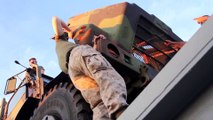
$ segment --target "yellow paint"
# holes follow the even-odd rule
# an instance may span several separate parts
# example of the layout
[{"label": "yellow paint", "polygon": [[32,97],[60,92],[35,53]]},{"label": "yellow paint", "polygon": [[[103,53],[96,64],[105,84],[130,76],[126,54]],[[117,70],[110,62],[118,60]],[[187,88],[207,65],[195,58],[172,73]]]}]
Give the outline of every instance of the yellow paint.
[{"label": "yellow paint", "polygon": [[20,98],[17,104],[16,104],[14,108],[10,113],[8,118],[7,119],[7,120],[11,120],[16,117],[20,110],[22,108],[24,103],[25,103],[26,99],[25,100],[26,97],[24,93],[21,98],[21,100]]},{"label": "yellow paint", "polygon": [[[103,28],[107,28],[117,26],[115,25],[121,24],[124,18],[124,16],[122,13],[121,15],[111,18],[107,18],[101,19],[103,20],[99,23],[98,27]],[[88,12],[87,14],[83,14],[79,16],[73,17],[75,18],[70,19],[69,23],[71,23],[71,27],[74,26],[79,26],[84,24],[88,24],[88,22],[90,18],[90,16],[93,16],[91,15],[95,13],[93,12]]]},{"label": "yellow paint", "polygon": [[94,15],[95,11],[96,11],[98,10],[93,10],[88,12],[87,12],[77,16],[75,16],[69,20],[70,25],[73,26],[79,26],[83,24],[88,24],[88,22],[90,18],[90,15],[91,17],[93,13]]},{"label": "yellow paint", "polygon": [[99,25],[97,25],[101,28],[106,28],[113,27],[122,23],[123,22],[124,16],[123,14],[120,15],[113,18],[103,19]]}]

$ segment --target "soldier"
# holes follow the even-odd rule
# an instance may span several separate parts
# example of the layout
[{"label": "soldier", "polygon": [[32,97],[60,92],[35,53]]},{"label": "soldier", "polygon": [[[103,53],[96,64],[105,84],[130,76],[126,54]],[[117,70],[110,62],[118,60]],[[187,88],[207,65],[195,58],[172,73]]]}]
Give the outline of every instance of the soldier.
[{"label": "soldier", "polygon": [[44,74],[45,69],[41,66],[38,66],[36,58],[33,57],[29,59],[29,64],[31,68],[32,69],[28,69],[25,76],[27,81],[25,82],[30,83],[31,87],[35,87],[36,89],[36,95],[32,95],[35,96],[37,98],[41,99],[44,92],[44,84],[42,79],[41,78],[41,74]]},{"label": "soldier", "polygon": [[[36,64],[37,66],[37,62],[36,58],[33,57],[29,59],[29,64],[32,69],[33,69],[33,64]],[[41,73],[44,74],[45,70],[41,65]]]},{"label": "soldier", "polygon": [[[70,78],[77,89],[81,91],[83,98],[89,103],[91,108],[93,112],[93,120],[104,120],[115,119],[125,110],[128,105],[126,101],[127,97],[127,93],[125,83],[123,78],[119,75],[105,58],[97,51],[89,45],[77,45],[68,41],[68,38],[72,38],[72,32],[70,28],[61,20],[57,17],[53,17],[52,22],[53,27],[55,34],[54,39],[56,43],[56,51],[60,67],[63,72],[69,74]],[[68,33],[68,37],[66,36],[66,32]]]}]

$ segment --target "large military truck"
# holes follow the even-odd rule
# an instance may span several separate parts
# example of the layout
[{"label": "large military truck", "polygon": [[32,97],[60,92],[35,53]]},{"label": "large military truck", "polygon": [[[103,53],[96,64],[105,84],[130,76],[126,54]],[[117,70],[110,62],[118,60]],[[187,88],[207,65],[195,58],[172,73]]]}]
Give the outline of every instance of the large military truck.
[{"label": "large military truck", "polygon": [[[94,36],[103,35],[107,38],[106,39],[98,41],[97,46],[97,50],[101,52],[124,79],[126,83],[128,94],[128,103],[131,104],[135,99],[152,81],[155,77],[182,47],[185,42],[178,37],[169,27],[155,16],[148,13],[135,4],[125,2],[123,3],[113,5],[87,12],[70,18],[68,22],[69,27],[73,30],[73,39],[80,44],[88,44],[92,46],[94,41],[93,40]],[[92,112],[89,106],[85,101],[78,90],[73,85],[68,75],[62,72],[55,78],[43,74],[41,75],[38,68],[34,73],[31,69],[27,68],[25,70],[9,78],[5,88],[5,94],[12,94],[11,98],[4,107],[3,117],[2,115],[0,119],[7,120],[49,120],[53,120],[88,120],[92,119]],[[26,81],[26,78],[20,79],[20,84],[16,87],[17,78],[24,72],[31,73],[32,81]],[[44,81],[42,93],[37,96],[38,89],[36,82],[38,79]],[[16,96],[21,96],[16,104],[11,104],[15,97]],[[25,88],[23,94],[18,94],[21,88]]]}]

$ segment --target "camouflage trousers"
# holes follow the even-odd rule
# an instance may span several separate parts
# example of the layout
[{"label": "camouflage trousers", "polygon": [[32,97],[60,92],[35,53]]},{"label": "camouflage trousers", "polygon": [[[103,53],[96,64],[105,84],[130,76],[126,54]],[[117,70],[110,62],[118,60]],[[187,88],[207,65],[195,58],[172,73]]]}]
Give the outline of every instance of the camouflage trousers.
[{"label": "camouflage trousers", "polygon": [[127,95],[126,87],[125,83],[123,79],[104,57],[97,51],[95,49],[88,45],[81,45],[79,46],[74,48],[71,53],[69,59],[68,72],[70,77],[76,88],[80,90],[82,95],[87,102],[89,103],[91,108],[93,112],[93,120],[108,120],[113,119],[115,118],[115,114],[121,110],[127,107],[127,105],[128,105],[126,101]]}]

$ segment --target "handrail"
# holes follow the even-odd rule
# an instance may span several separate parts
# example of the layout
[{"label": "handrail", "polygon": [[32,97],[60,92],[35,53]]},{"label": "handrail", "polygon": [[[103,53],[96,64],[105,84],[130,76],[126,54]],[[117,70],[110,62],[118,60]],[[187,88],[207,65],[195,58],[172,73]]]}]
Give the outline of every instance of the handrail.
[{"label": "handrail", "polygon": [[[19,89],[24,86],[21,85],[23,84],[25,79],[23,79],[13,94],[9,100],[5,107],[3,120],[6,120],[8,112],[9,105],[13,97],[14,97],[18,90]],[[20,72],[21,73],[24,71]],[[17,73],[17,75],[18,75],[18,74]],[[14,77],[14,76],[13,75],[13,77]]]}]

